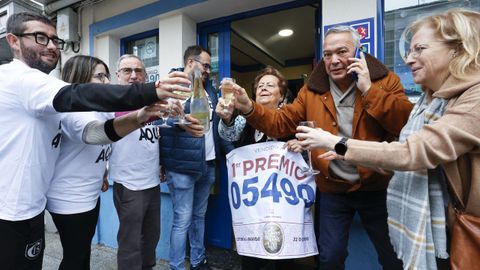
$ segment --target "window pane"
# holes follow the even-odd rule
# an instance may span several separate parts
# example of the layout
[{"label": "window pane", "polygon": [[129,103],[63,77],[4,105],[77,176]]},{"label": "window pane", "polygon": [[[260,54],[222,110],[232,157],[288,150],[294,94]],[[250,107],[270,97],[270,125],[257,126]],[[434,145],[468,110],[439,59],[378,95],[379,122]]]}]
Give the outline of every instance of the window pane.
[{"label": "window pane", "polygon": [[437,2],[400,9],[390,11],[385,13],[385,61],[386,66],[395,72],[399,76],[407,94],[411,96],[419,95],[422,92],[420,86],[415,84],[413,81],[410,70],[403,60],[404,52],[409,49],[408,39],[403,38],[405,29],[409,24],[418,19],[427,16],[440,13],[449,9],[457,7],[464,7],[479,11],[480,5],[480,0],[471,0],[469,1],[457,1],[453,2],[447,1]]},{"label": "window pane", "polygon": [[212,81],[212,85],[214,88],[218,88],[220,80],[219,79],[219,56],[218,52],[219,44],[219,37],[218,33],[212,33],[208,34],[208,49],[210,50],[211,54],[211,69],[210,80]]},{"label": "window pane", "polygon": [[147,82],[155,81],[159,79],[159,72],[158,74],[159,64],[158,49],[159,39],[158,35],[154,35],[149,37],[127,42],[126,46],[127,50],[127,53],[136,55],[142,60],[145,66],[147,74]]}]

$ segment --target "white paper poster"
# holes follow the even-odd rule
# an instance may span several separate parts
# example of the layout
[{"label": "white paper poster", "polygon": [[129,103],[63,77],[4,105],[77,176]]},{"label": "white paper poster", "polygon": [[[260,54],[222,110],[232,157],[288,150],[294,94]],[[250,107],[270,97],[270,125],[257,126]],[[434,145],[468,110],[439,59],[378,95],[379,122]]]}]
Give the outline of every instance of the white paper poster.
[{"label": "white paper poster", "polygon": [[241,255],[272,259],[299,258],[318,254],[312,216],[311,207],[314,203],[316,186],[313,176],[306,175],[303,170],[308,166],[300,154],[290,152],[283,148],[284,142],[267,142],[240,147],[232,151],[227,155],[227,163],[229,178],[229,201],[232,214],[233,226],[237,248],[237,252]]}]

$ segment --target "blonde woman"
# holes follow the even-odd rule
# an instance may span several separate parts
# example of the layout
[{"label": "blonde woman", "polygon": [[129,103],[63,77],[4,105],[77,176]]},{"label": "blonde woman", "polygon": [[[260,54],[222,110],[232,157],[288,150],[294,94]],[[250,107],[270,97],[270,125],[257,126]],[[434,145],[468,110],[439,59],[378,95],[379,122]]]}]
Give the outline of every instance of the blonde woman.
[{"label": "blonde woman", "polygon": [[[405,269],[437,269],[438,258],[447,258],[446,216],[444,207],[448,202],[457,207],[461,206],[465,212],[476,217],[480,216],[480,127],[478,124],[480,119],[480,13],[466,10],[451,10],[439,15],[435,15],[424,18],[412,24],[409,29],[412,35],[409,51],[406,56],[406,63],[411,69],[414,82],[423,86],[424,94],[413,110],[407,123],[400,134],[400,141],[389,143],[370,142],[351,139],[342,144],[341,138],[319,129],[297,127],[297,138],[305,139],[301,144],[306,148],[321,148],[334,151],[325,152],[321,157],[328,159],[344,159],[350,163],[371,167],[378,167],[396,171],[389,185],[387,199],[388,221],[391,240],[399,257],[403,260]],[[455,218],[449,215],[448,223],[452,224]],[[457,191],[453,194],[452,187]]]}]

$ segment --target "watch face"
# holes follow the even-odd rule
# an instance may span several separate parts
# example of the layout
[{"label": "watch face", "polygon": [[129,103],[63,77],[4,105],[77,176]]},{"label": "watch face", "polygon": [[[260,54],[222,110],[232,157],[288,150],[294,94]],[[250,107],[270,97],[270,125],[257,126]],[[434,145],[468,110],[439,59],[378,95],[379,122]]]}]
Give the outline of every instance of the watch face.
[{"label": "watch face", "polygon": [[347,139],[346,138],[342,138],[335,146],[334,149],[336,153],[340,155],[344,155],[345,154],[347,150],[347,146],[346,143]]}]

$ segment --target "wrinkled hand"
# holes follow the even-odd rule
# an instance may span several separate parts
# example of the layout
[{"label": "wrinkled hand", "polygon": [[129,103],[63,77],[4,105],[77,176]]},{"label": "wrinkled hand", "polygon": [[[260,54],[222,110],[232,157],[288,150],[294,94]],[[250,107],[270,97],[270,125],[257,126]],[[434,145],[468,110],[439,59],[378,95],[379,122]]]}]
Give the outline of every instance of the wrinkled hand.
[{"label": "wrinkled hand", "polygon": [[305,150],[299,142],[299,140],[295,139],[293,139],[288,141],[284,144],[284,148],[286,148],[290,151],[292,152],[299,153],[303,152]]},{"label": "wrinkled hand", "polygon": [[356,83],[358,89],[364,94],[370,89],[371,85],[371,80],[368,67],[366,62],[364,53],[360,51],[360,59],[356,58],[348,58],[348,59],[351,63],[347,68],[347,74],[351,74],[352,72],[356,72],[357,74],[358,79]]},{"label": "wrinkled hand", "polygon": [[179,125],[179,126],[191,135],[195,137],[202,137],[204,134],[204,127],[199,120],[193,117],[189,114],[187,114],[186,116],[185,114],[185,119],[190,122],[192,123],[188,125],[182,125],[184,124]]},{"label": "wrinkled hand", "polygon": [[234,105],[235,99],[233,96],[232,99],[228,106],[225,105],[225,101],[221,96],[218,100],[218,101],[215,112],[226,124],[230,123],[232,116],[234,108]]},{"label": "wrinkled hand", "polygon": [[333,149],[336,143],[340,141],[340,137],[333,135],[330,133],[319,128],[312,128],[304,126],[298,126],[297,129],[296,138],[299,139],[299,144],[305,149],[309,149],[320,148],[324,149],[329,150]]},{"label": "wrinkled hand", "polygon": [[191,91],[187,86],[191,84],[191,81],[187,78],[189,78],[187,73],[178,71],[170,73],[165,77],[159,80],[155,83],[157,95],[160,101],[168,98],[172,98],[182,100],[184,100],[188,97],[173,93],[174,91],[191,92]]},{"label": "wrinkled hand", "polygon": [[246,92],[246,90],[237,84],[233,84],[234,92],[234,99],[232,100],[236,108],[243,114],[250,112],[252,108],[253,104],[251,100]]}]

